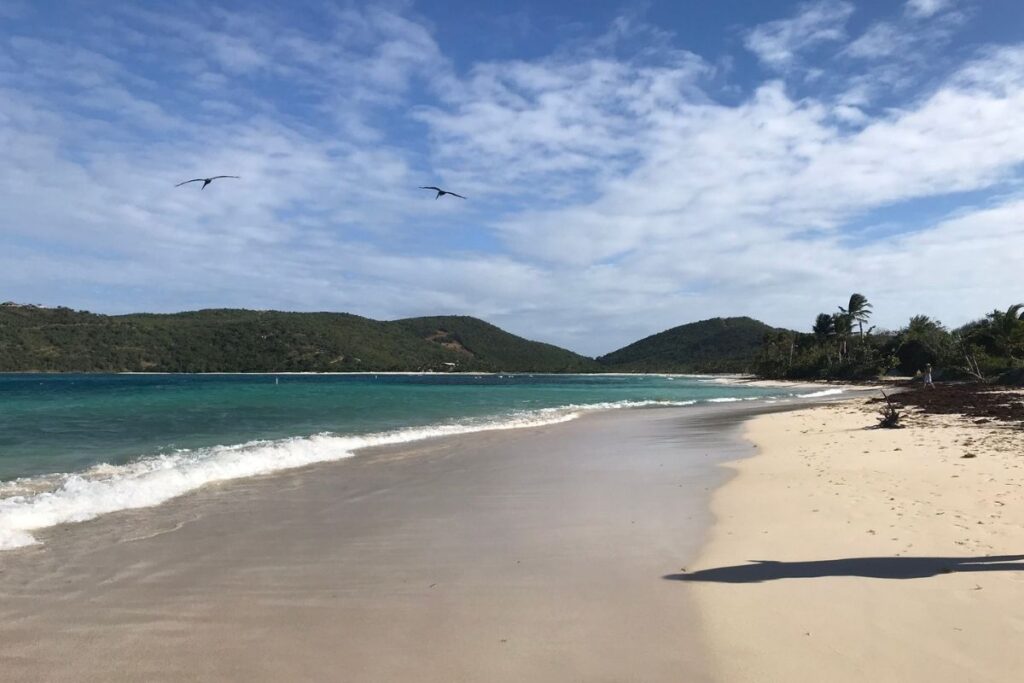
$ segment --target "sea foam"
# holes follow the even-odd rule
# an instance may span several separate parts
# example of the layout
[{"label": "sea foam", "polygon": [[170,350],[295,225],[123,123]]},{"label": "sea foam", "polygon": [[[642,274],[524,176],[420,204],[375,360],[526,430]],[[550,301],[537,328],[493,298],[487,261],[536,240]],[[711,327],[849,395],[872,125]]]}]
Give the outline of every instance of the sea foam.
[{"label": "sea foam", "polygon": [[0,551],[39,543],[32,531],[61,524],[86,521],[111,512],[155,506],[207,484],[258,475],[351,457],[359,449],[490,430],[528,428],[570,421],[586,412],[621,408],[692,405],[697,401],[666,401],[646,400],[574,405],[518,412],[495,418],[411,428],[358,436],[326,433],[309,436],[178,451],[173,453],[144,457],[123,465],[101,464],[79,473],[47,475],[0,483]]},{"label": "sea foam", "polygon": [[804,394],[796,394],[800,398],[813,398],[836,395],[844,393],[845,389],[836,388],[832,388]]}]

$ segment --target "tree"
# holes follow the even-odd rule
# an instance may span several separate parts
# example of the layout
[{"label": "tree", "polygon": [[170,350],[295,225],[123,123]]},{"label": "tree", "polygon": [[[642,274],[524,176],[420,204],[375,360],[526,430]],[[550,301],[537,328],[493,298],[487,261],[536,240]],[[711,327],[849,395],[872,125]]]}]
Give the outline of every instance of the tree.
[{"label": "tree", "polygon": [[857,293],[851,295],[847,308],[839,307],[842,313],[850,317],[851,327],[853,322],[857,322],[861,339],[863,342],[864,334],[864,324],[870,319],[872,306],[864,295]]},{"label": "tree", "polygon": [[983,381],[985,378],[977,359],[977,349],[965,342],[963,336],[959,332],[951,334],[951,338],[956,349],[964,361],[963,370],[975,379]]},{"label": "tree", "polygon": [[816,319],[812,330],[818,342],[824,344],[835,335],[835,322],[832,316],[826,313],[819,313]]},{"label": "tree", "polygon": [[991,340],[996,351],[1007,356],[1012,360],[1016,360],[1016,356],[1024,347],[1024,308],[1024,304],[1014,304],[1005,311],[995,310],[986,316],[987,320],[986,331]]},{"label": "tree", "polygon": [[826,348],[826,357],[829,363],[831,363],[831,354],[827,349],[833,337],[835,337],[836,331],[835,321],[832,315],[825,313],[820,313],[816,318],[812,331],[819,345]]},{"label": "tree", "polygon": [[762,346],[755,361],[755,365],[758,375],[765,377],[783,378],[787,376],[792,365],[796,342],[793,333],[782,330],[765,333]]},{"label": "tree", "polygon": [[843,312],[832,315],[833,326],[838,343],[839,361],[848,355],[848,339],[852,332],[852,327],[853,319],[850,314]]},{"label": "tree", "polygon": [[942,362],[951,363],[953,359],[952,338],[941,322],[926,315],[914,315],[896,337],[896,352],[900,361],[900,365],[904,372],[915,372],[924,368],[927,363],[938,364]]}]

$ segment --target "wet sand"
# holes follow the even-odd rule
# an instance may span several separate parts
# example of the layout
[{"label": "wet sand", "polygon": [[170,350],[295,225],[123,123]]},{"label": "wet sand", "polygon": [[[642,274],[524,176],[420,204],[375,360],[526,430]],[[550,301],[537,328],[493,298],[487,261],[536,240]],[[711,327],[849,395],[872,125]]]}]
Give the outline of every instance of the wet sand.
[{"label": "wet sand", "polygon": [[124,512],[38,534],[44,545],[0,554],[0,666],[5,681],[223,680],[468,681],[699,681],[709,679],[688,589],[661,578],[695,557],[710,521],[707,505],[710,491],[727,477],[717,465],[751,449],[738,436],[738,423],[752,408],[722,404],[714,407],[609,412],[543,428],[474,434],[368,451],[348,460],[205,488],[155,508]]}]

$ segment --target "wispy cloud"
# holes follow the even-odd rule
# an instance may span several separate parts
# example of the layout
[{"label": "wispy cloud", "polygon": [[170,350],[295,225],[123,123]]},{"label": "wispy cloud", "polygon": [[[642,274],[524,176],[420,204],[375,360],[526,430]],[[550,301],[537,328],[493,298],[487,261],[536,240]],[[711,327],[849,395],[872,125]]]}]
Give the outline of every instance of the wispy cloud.
[{"label": "wispy cloud", "polygon": [[888,22],[880,22],[873,25],[846,48],[846,54],[854,57],[878,59],[891,56],[895,53],[905,49],[907,41],[905,35],[901,33],[896,26]]},{"label": "wispy cloud", "polygon": [[790,18],[777,20],[755,27],[746,34],[745,45],[767,66],[777,69],[784,69],[792,65],[800,53],[823,43],[833,43],[846,39],[845,24],[854,11],[852,3],[842,0],[817,0],[800,6],[797,13]]},{"label": "wispy cloud", "polygon": [[907,0],[905,7],[906,13],[914,17],[925,18],[930,17],[955,5],[955,0]]}]

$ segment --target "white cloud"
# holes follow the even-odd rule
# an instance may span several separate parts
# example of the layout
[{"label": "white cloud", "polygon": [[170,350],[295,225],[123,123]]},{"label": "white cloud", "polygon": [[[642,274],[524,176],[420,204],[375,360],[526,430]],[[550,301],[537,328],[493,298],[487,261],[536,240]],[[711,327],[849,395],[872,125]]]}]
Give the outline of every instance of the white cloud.
[{"label": "white cloud", "polygon": [[530,202],[561,201],[576,192],[587,190],[578,174],[585,174],[593,185],[628,168],[644,145],[648,122],[695,96],[695,83],[710,70],[701,60],[687,53],[672,55],[670,63],[663,66],[643,66],[606,58],[585,57],[580,61],[551,60],[533,63],[517,62],[479,65],[464,82],[449,82],[445,104],[421,109],[416,116],[430,126],[439,160],[446,164],[448,175],[472,192],[521,194],[518,183],[544,181],[544,193]]},{"label": "white cloud", "polygon": [[918,18],[927,18],[954,6],[954,0],[907,0],[905,10],[908,15]]},{"label": "white cloud", "polygon": [[875,59],[890,56],[905,47],[906,41],[903,34],[892,24],[885,22],[878,22],[846,47],[845,53],[854,57]]},{"label": "white cloud", "polygon": [[843,41],[846,37],[845,24],[854,11],[853,5],[843,0],[817,0],[800,6],[798,13],[791,18],[773,21],[756,27],[745,36],[745,45],[765,64],[776,69],[785,69],[795,61],[800,52],[824,43]]},{"label": "white cloud", "polygon": [[869,117],[865,114],[863,110],[851,104],[842,103],[835,106],[832,113],[839,120],[854,125],[858,125],[863,124],[869,121]]},{"label": "white cloud", "polygon": [[[611,334],[620,341],[689,319],[719,314],[773,312],[776,322],[794,325],[810,319],[827,295],[841,301],[845,289],[869,289],[879,278],[870,262],[878,254],[843,245],[841,225],[858,215],[903,201],[985,188],[1014,178],[1024,156],[1024,69],[1018,68],[1024,50],[1015,48],[988,53],[956,72],[939,88],[903,109],[873,118],[852,106],[790,99],[781,83],[768,83],[739,106],[726,106],[681,93],[643,117],[628,110],[636,75],[625,65],[607,72],[602,86],[571,108],[580,120],[551,119],[542,139],[559,141],[558,154],[596,139],[602,143],[570,157],[578,164],[563,171],[562,183],[586,180],[596,196],[585,201],[560,200],[554,207],[516,212],[497,223],[508,248],[524,259],[543,264],[548,277],[561,282],[577,301],[586,301],[592,317],[604,306],[637,312]],[[471,156],[478,146],[474,125],[490,129],[503,166],[535,168],[538,142],[520,132],[536,129],[532,108],[500,108],[507,92],[477,88],[471,81],[465,87],[471,101],[442,119],[451,156]],[[611,132],[630,127],[631,162],[618,165],[621,150]],[[913,290],[913,280],[896,271],[885,275],[898,289]],[[917,245],[901,240],[892,258],[913,259]],[[496,107],[504,113],[501,125],[482,126]],[[1006,270],[991,270],[1004,288],[1013,285]],[[814,283],[806,295],[793,294],[794,282]],[[906,308],[891,298],[883,301],[892,312]],[[588,93],[587,78],[580,78],[574,91]],[[972,316],[965,306],[949,318]],[[989,267],[978,253],[976,264]],[[949,281],[946,292],[960,287]]]},{"label": "white cloud", "polygon": [[[1024,201],[1015,189],[1024,159],[1024,45],[987,49],[895,107],[879,112],[854,70],[839,95],[796,96],[786,82],[772,79],[718,101],[720,71],[697,56],[653,39],[631,53],[618,38],[636,27],[617,25],[607,36],[536,59],[491,61],[456,71],[421,21],[385,10],[332,10],[320,40],[296,29],[215,12],[202,21],[131,11],[129,23],[167,29],[147,47],[155,58],[202,54],[179,67],[170,95],[144,76],[119,44],[67,47],[39,38],[17,38],[0,47],[0,202],[5,208],[0,245],[0,280],[6,297],[110,311],[221,306],[349,311],[378,318],[447,312],[479,315],[519,333],[596,354],[678,323],[718,315],[752,315],[774,324],[808,327],[814,316],[861,290],[873,300],[879,324],[893,327],[919,311],[956,325],[1023,294],[1014,255],[1024,252]],[[805,5],[797,24],[757,29],[777,42],[766,63],[842,37],[847,3]],[[905,218],[869,240],[858,221],[888,220],[887,207],[961,192],[982,192],[953,217]],[[427,178],[454,184],[471,202],[435,201],[416,188]],[[173,187],[174,182],[216,172],[243,176],[203,190]],[[207,52],[226,32],[238,39],[227,53]],[[892,67],[898,58],[875,51],[876,68]],[[397,134],[378,119],[397,121]]]}]

